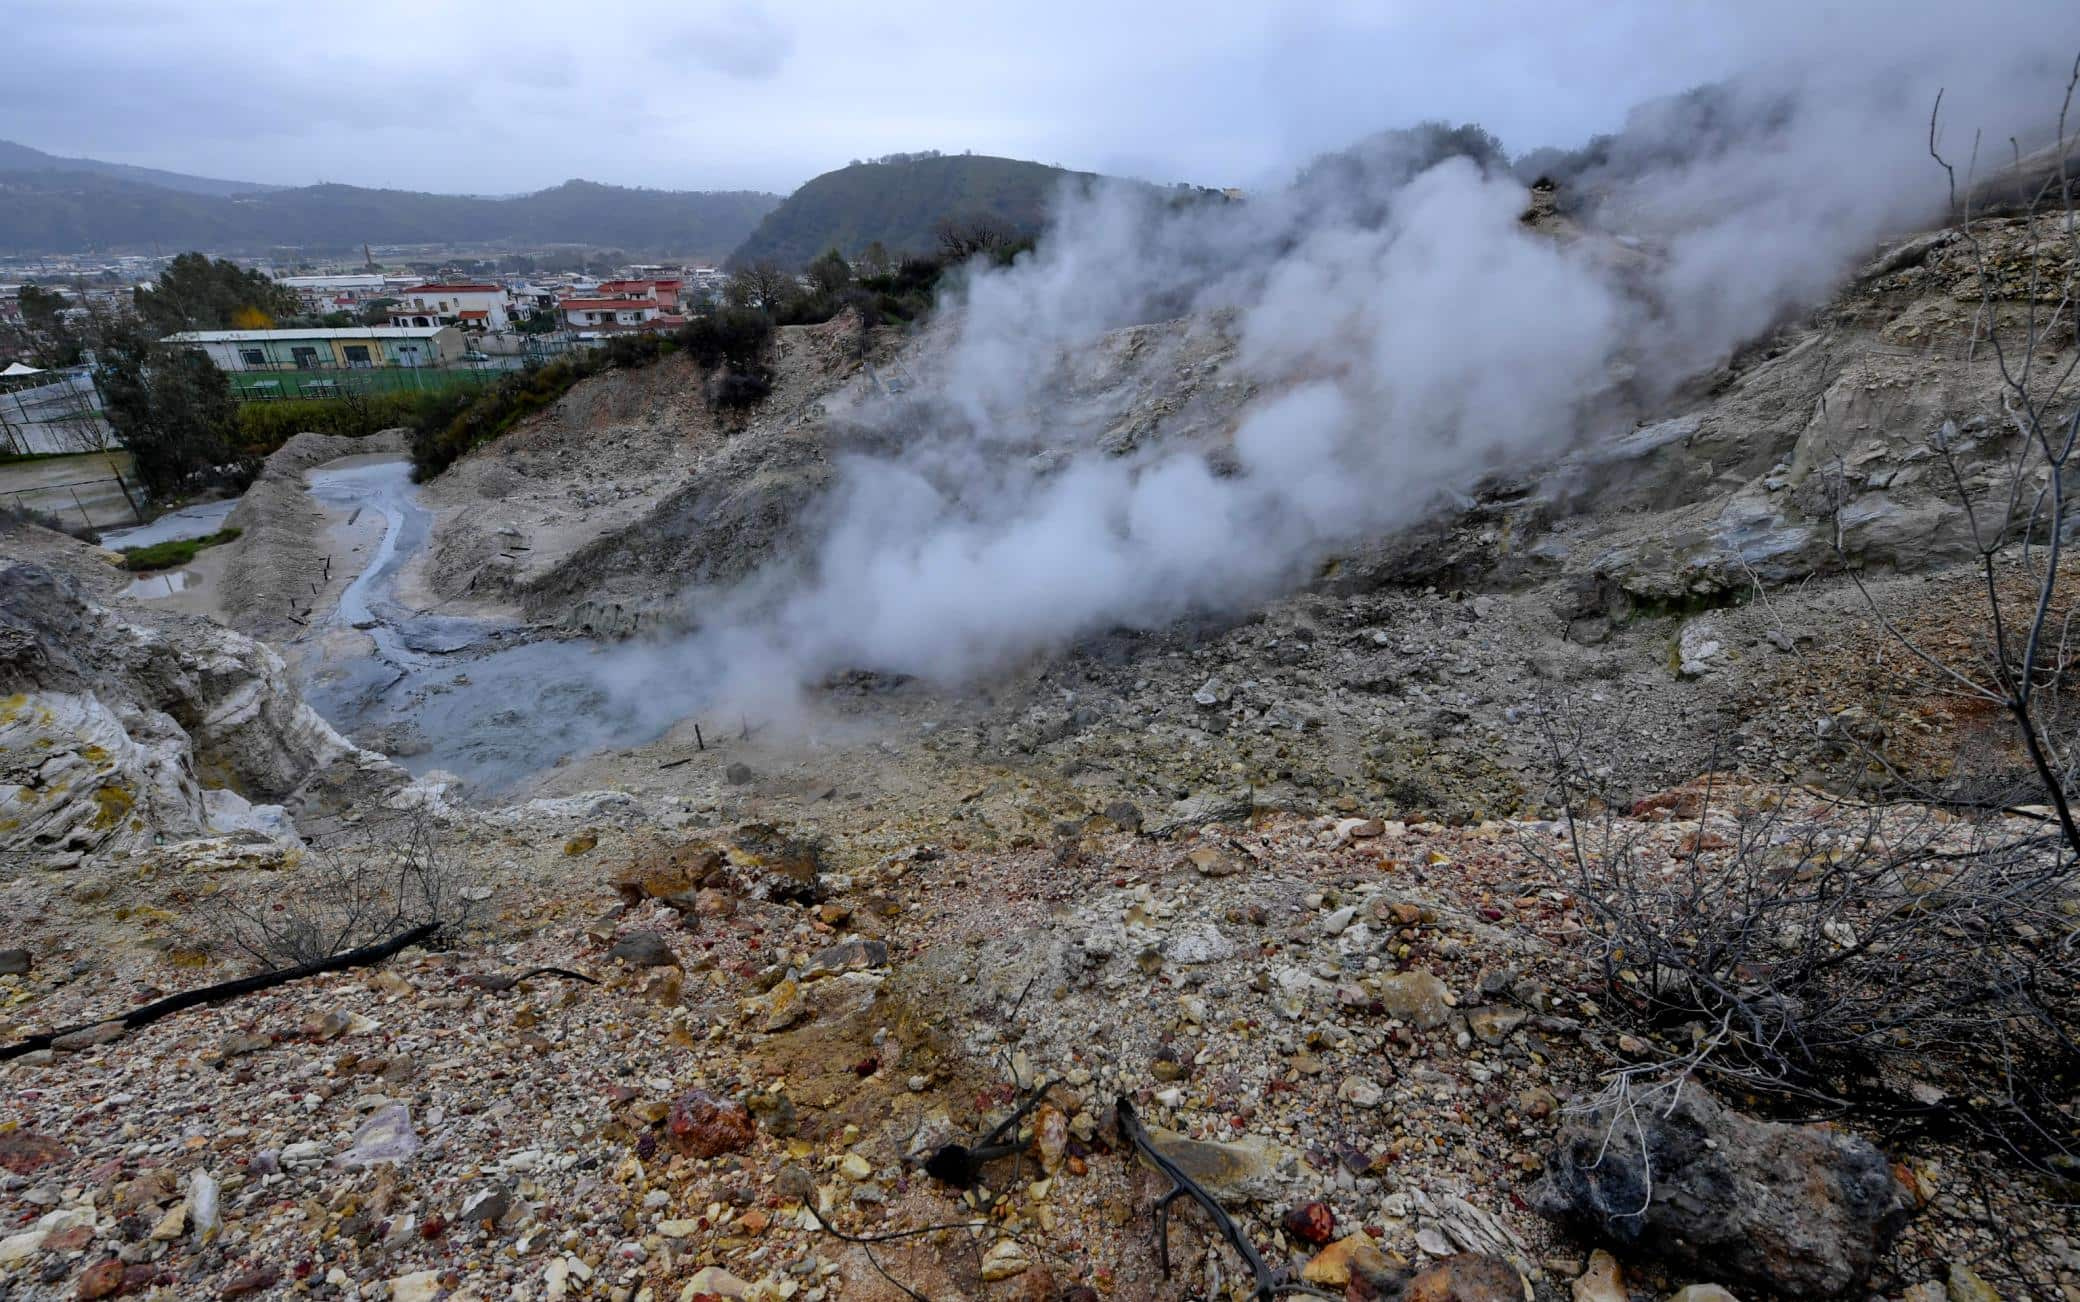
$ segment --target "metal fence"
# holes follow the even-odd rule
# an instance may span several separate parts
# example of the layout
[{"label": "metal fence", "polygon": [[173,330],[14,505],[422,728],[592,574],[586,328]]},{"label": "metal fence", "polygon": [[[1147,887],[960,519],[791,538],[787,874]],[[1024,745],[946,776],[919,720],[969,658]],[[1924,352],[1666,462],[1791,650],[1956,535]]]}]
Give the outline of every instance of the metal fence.
[{"label": "metal fence", "polygon": [[0,451],[18,455],[98,451],[115,445],[115,433],[102,413],[98,391],[87,368],[47,372],[48,379],[0,391]]}]

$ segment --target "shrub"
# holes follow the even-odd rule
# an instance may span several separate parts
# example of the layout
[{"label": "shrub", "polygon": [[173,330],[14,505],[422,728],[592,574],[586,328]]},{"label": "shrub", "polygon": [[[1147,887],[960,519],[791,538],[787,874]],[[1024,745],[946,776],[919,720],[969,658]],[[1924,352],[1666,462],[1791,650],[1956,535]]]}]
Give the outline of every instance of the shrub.
[{"label": "shrub", "polygon": [[134,572],[145,572],[172,568],[189,563],[200,550],[234,541],[243,532],[236,528],[228,528],[205,536],[167,541],[143,546],[121,549],[122,568]]}]

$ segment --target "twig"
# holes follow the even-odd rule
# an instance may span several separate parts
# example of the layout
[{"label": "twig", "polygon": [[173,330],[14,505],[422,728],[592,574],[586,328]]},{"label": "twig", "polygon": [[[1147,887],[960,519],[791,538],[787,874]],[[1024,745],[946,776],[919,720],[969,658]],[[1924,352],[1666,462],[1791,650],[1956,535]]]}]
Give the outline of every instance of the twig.
[{"label": "twig", "polygon": [[1251,1295],[1255,1302],[1268,1302],[1282,1291],[1280,1284],[1251,1243],[1217,1200],[1156,1148],[1126,1096],[1120,1096],[1115,1107],[1119,1136],[1137,1150],[1142,1159],[1172,1181],[1173,1188],[1156,1203],[1155,1218],[1161,1266],[1166,1280],[1171,1273],[1167,1236],[1168,1207],[1180,1196],[1189,1196],[1205,1210],[1217,1229],[1251,1269],[1255,1285]]},{"label": "twig", "polygon": [[138,1008],[117,1018],[100,1019],[32,1036],[0,1048],[0,1062],[49,1047],[61,1037],[116,1022],[126,1030],[138,1029],[179,1011],[283,985],[309,976],[372,965],[433,937],[443,924],[430,921],[384,941],[294,967],[266,972],[173,995]]}]

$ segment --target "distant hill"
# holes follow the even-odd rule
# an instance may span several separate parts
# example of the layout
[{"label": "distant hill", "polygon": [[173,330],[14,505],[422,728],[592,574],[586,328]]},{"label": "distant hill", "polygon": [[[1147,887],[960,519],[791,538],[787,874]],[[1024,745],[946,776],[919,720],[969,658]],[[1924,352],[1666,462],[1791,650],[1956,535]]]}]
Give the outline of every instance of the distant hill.
[{"label": "distant hill", "polygon": [[194,194],[220,196],[255,193],[275,188],[256,183],[208,178],[157,169],[83,158],[62,157],[13,142],[0,139],[0,172],[81,172]]},{"label": "distant hill", "polygon": [[989,156],[907,156],[898,161],[855,164],[811,179],[770,212],[730,258],[732,266],[765,260],[792,269],[834,246],[850,257],[877,240],[893,253],[929,251],[936,243],[934,227],[942,219],[989,214],[1029,233],[1039,231],[1064,181],[1087,185],[1098,177],[1037,163]]},{"label": "distant hill", "polygon": [[199,193],[92,171],[69,169],[0,169],[0,253],[65,253],[188,248],[227,252],[284,246],[349,249],[368,243],[576,243],[630,250],[718,256],[737,246],[780,197],[756,192],[688,192],[625,188],[575,180],[544,191],[506,199],[330,185],[252,190],[226,195]]}]

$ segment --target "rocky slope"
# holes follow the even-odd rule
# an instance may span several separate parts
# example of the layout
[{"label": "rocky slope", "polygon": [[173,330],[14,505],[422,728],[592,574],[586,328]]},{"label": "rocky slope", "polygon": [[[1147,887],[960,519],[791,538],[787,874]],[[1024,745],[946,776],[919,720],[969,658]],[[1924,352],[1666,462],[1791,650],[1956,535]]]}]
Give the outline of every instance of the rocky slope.
[{"label": "rocky slope", "polygon": [[13,558],[0,567],[0,636],[8,696],[0,709],[0,750],[7,772],[0,790],[0,849],[18,872],[69,868],[89,857],[134,854],[170,841],[240,833],[290,846],[297,837],[287,806],[313,809],[401,786],[403,775],[380,758],[349,745],[301,699],[277,653],[211,621],[193,616],[112,607],[89,567],[106,567],[80,549],[54,566]]}]

